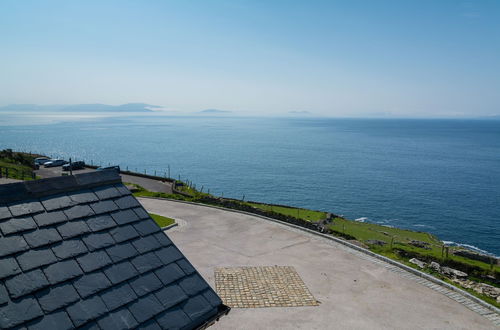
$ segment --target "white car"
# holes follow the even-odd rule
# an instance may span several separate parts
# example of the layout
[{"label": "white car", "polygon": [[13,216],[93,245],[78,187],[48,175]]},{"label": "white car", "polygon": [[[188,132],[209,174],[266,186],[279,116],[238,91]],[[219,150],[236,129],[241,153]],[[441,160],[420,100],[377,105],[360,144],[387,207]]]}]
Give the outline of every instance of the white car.
[{"label": "white car", "polygon": [[34,161],[35,165],[42,165],[47,162],[50,161],[51,161],[51,159],[44,157],[38,157],[37,159],[36,157]]},{"label": "white car", "polygon": [[44,167],[54,167],[61,166],[67,163],[67,161],[60,159],[53,159],[49,161],[44,163]]}]

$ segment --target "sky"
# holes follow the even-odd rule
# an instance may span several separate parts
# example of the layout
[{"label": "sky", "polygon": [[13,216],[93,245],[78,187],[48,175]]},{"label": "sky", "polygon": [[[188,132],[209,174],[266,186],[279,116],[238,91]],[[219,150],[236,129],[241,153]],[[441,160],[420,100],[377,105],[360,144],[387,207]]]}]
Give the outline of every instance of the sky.
[{"label": "sky", "polygon": [[258,1],[229,0],[225,1],[101,1],[55,1],[1,0],[0,5],[0,105],[32,103],[39,104],[67,104],[90,103],[120,104],[138,102],[159,105],[170,111],[191,112],[206,109],[221,109],[243,114],[282,114],[305,111],[318,116],[347,117],[470,117],[500,115],[500,1],[401,0],[289,1],[270,0]]}]

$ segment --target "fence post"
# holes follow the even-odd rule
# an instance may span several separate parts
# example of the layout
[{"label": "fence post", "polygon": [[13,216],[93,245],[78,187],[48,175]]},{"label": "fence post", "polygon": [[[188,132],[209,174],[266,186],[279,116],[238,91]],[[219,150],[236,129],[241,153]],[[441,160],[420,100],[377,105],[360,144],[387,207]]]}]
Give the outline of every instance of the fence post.
[{"label": "fence post", "polygon": [[0,167],[0,178],[2,178],[2,167]]},{"label": "fence post", "polygon": [[10,168],[6,167],[6,178],[9,178],[9,169]]}]

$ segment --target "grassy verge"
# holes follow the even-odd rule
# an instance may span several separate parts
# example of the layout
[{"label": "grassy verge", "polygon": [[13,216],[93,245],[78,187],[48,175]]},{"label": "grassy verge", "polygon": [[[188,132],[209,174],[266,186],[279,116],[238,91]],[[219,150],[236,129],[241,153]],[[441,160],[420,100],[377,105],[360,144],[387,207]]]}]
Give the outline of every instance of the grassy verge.
[{"label": "grassy verge", "polygon": [[25,153],[15,152],[9,149],[0,151],[0,166],[1,176],[13,179],[26,180],[32,180],[32,176],[33,170],[32,166],[36,155],[30,155]]},{"label": "grassy verge", "polygon": [[274,212],[287,216],[289,216],[313,222],[317,222],[326,218],[326,212],[316,211],[307,209],[291,207],[266,204],[251,202],[246,203],[251,206],[265,211]]},{"label": "grassy verge", "polygon": [[175,223],[175,220],[171,218],[166,217],[159,215],[150,213],[151,218],[162,228],[170,225]]}]

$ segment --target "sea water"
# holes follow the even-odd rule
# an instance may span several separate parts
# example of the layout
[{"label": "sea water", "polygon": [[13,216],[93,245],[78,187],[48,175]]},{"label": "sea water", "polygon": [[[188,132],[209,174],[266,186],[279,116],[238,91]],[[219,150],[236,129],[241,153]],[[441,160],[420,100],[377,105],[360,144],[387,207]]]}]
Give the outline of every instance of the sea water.
[{"label": "sea water", "polygon": [[123,168],[164,176],[170,170],[170,176],[192,181],[197,187],[216,195],[297,206],[333,212],[351,219],[434,233],[442,240],[466,244],[500,256],[500,120],[431,120],[288,118],[180,117],[153,114],[124,116],[66,118],[62,121],[41,121],[44,117],[34,118],[0,114],[0,147],[42,153],[56,157],[70,158],[99,165],[118,164]]}]

